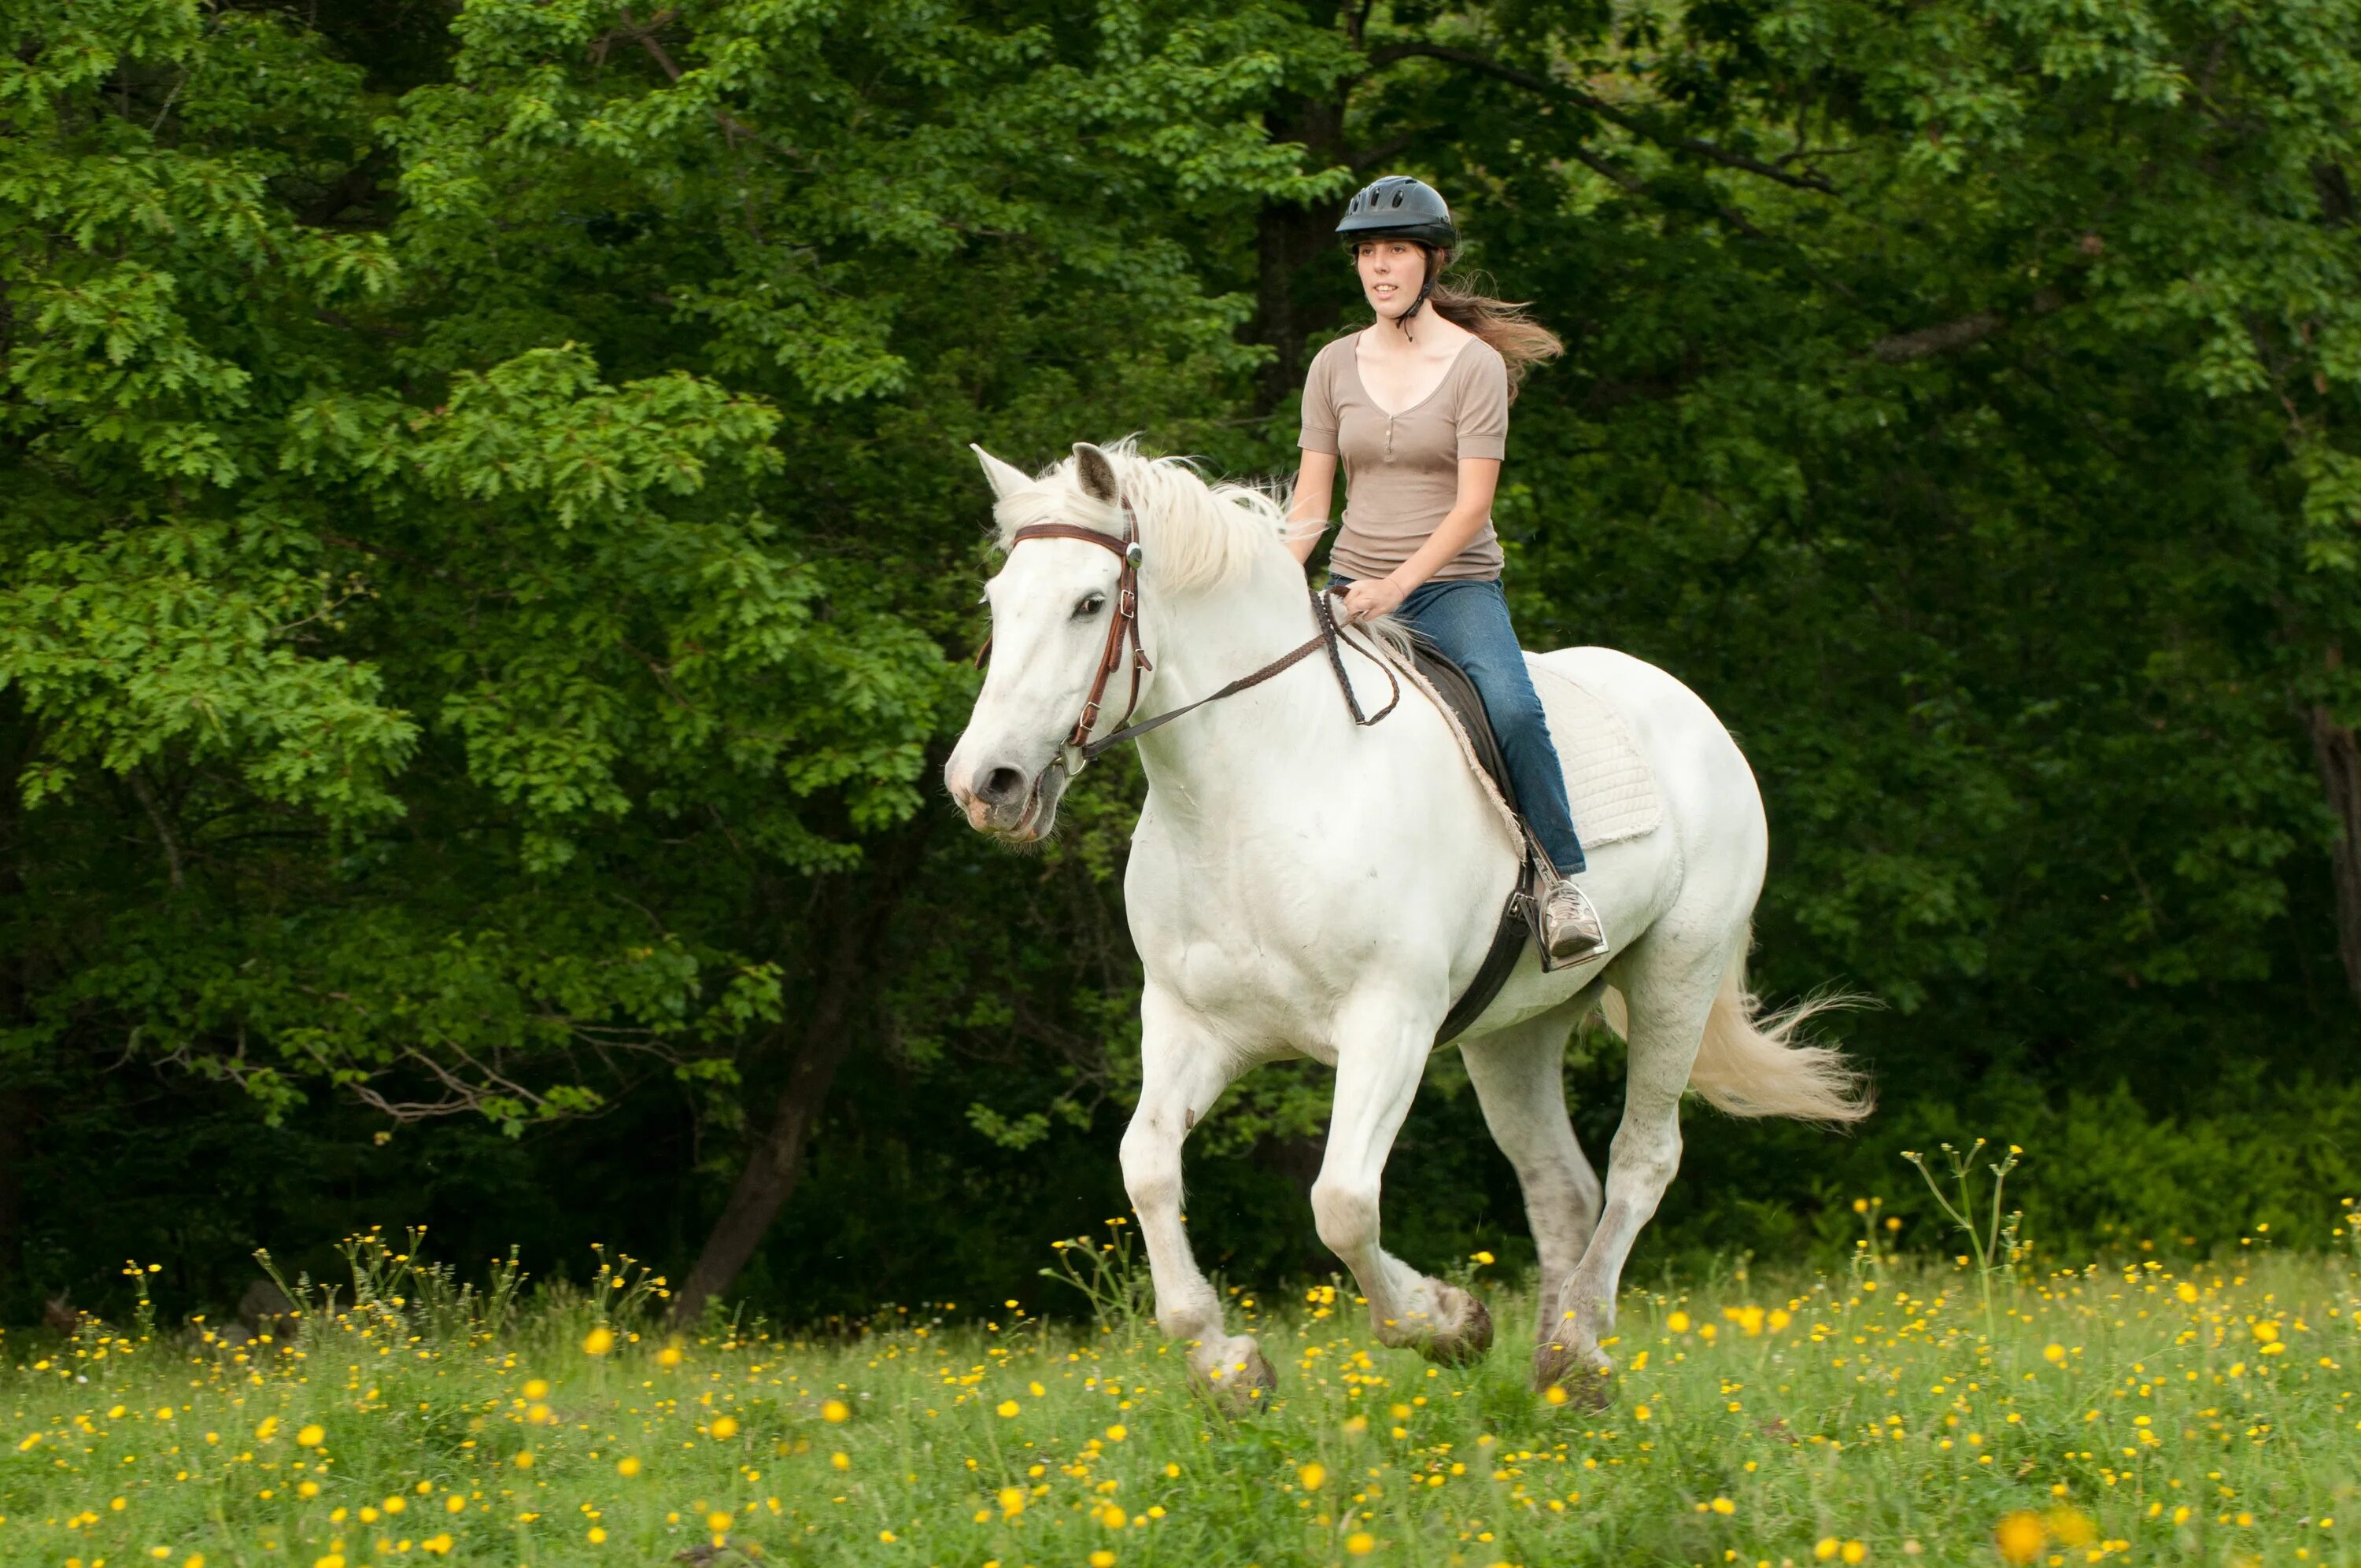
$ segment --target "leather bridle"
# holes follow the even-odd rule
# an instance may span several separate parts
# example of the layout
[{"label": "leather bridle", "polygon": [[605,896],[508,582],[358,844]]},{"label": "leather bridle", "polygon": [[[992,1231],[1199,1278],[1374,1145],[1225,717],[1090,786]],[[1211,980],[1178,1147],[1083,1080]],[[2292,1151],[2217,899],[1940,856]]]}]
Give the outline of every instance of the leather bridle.
[{"label": "leather bridle", "polygon": [[[1367,728],[1389,715],[1400,702],[1400,685],[1389,661],[1360,649],[1386,670],[1391,690],[1389,702],[1374,715],[1364,715],[1345,672],[1339,649],[1340,631],[1326,596],[1342,593],[1334,587],[1312,593],[1312,607],[1318,628],[1311,639],[1274,661],[1208,696],[1135,725],[1143,675],[1155,670],[1138,634],[1138,575],[1144,558],[1135,513],[1127,498],[1121,502],[1126,532],[1119,542],[1105,532],[1076,524],[1048,522],[1022,526],[1010,536],[1009,550],[1031,538],[1071,539],[1092,543],[1116,554],[1123,562],[1114,609],[1101,658],[1079,719],[1064,743],[1078,758],[1070,777],[1109,749],[1146,734],[1197,708],[1259,685],[1324,647],[1351,716],[1357,726]],[[1131,673],[1129,697],[1116,729],[1103,738],[1092,740],[1110,679],[1128,662]],[[979,668],[987,662],[994,643],[988,635],[973,660]]]}]

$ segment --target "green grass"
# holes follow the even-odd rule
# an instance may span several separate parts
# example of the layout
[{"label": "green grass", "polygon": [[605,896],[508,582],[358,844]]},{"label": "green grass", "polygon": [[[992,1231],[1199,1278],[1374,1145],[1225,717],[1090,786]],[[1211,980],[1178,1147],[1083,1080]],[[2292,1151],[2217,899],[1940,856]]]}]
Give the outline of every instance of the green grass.
[{"label": "green grass", "polygon": [[1930,1264],[1874,1266],[1820,1279],[1758,1273],[1708,1289],[1631,1294],[1622,1305],[1619,1400],[1597,1416],[1537,1399],[1524,1388],[1530,1299],[1491,1291],[1501,1342],[1486,1365],[1453,1372],[1376,1345],[1349,1295],[1231,1299],[1280,1371],[1270,1408],[1230,1421],[1191,1397],[1180,1355],[1142,1323],[1120,1254],[1101,1254],[1104,1321],[1085,1329],[955,1307],[892,1311],[834,1338],[720,1331],[673,1342],[652,1331],[588,1354],[602,1300],[629,1325],[650,1302],[636,1277],[610,1272],[590,1291],[547,1291],[525,1310],[412,1272],[371,1241],[361,1305],[312,1313],[295,1346],[219,1347],[138,1329],[14,1348],[0,1440],[0,1563],[71,1565],[396,1563],[657,1564],[724,1541],[713,1562],[1080,1568],[1104,1552],[1124,1568],[1321,1564],[1996,1563],[2005,1517],[2038,1563],[2361,1563],[2356,1271],[2343,1257],[2246,1255],[2233,1266],[2119,1265],[1997,1285],[1988,1319],[1973,1272]]}]

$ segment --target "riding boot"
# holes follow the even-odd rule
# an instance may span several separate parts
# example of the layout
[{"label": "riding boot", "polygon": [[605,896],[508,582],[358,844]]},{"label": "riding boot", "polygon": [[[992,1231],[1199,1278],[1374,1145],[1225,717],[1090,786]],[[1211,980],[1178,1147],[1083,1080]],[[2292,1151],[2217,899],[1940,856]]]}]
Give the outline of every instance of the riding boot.
[{"label": "riding boot", "polygon": [[1604,957],[1610,948],[1600,917],[1587,895],[1571,878],[1561,878],[1550,885],[1541,901],[1542,942],[1555,966],[1581,962]]}]

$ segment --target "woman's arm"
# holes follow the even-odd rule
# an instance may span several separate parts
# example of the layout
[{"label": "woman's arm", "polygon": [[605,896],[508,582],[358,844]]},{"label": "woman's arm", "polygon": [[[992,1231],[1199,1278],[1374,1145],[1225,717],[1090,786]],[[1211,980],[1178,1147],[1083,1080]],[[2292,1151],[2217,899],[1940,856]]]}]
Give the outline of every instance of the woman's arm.
[{"label": "woman's arm", "polygon": [[1288,513],[1287,547],[1301,564],[1307,564],[1329,521],[1338,457],[1334,453],[1303,449]]},{"label": "woman's arm", "polygon": [[1356,580],[1346,592],[1345,608],[1349,619],[1356,620],[1389,613],[1470,544],[1488,522],[1501,467],[1499,458],[1461,458],[1457,465],[1457,488],[1454,508],[1420,549],[1384,578]]}]

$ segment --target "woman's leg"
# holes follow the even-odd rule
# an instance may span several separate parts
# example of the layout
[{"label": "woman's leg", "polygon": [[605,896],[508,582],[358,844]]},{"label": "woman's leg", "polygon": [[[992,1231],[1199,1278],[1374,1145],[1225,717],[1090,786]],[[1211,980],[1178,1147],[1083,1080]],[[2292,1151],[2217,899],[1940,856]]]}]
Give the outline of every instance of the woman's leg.
[{"label": "woman's leg", "polygon": [[1426,583],[1409,596],[1397,613],[1465,670],[1478,692],[1502,749],[1521,809],[1532,834],[1562,878],[1586,870],[1586,859],[1572,819],[1563,769],[1498,582],[1447,581]]}]

